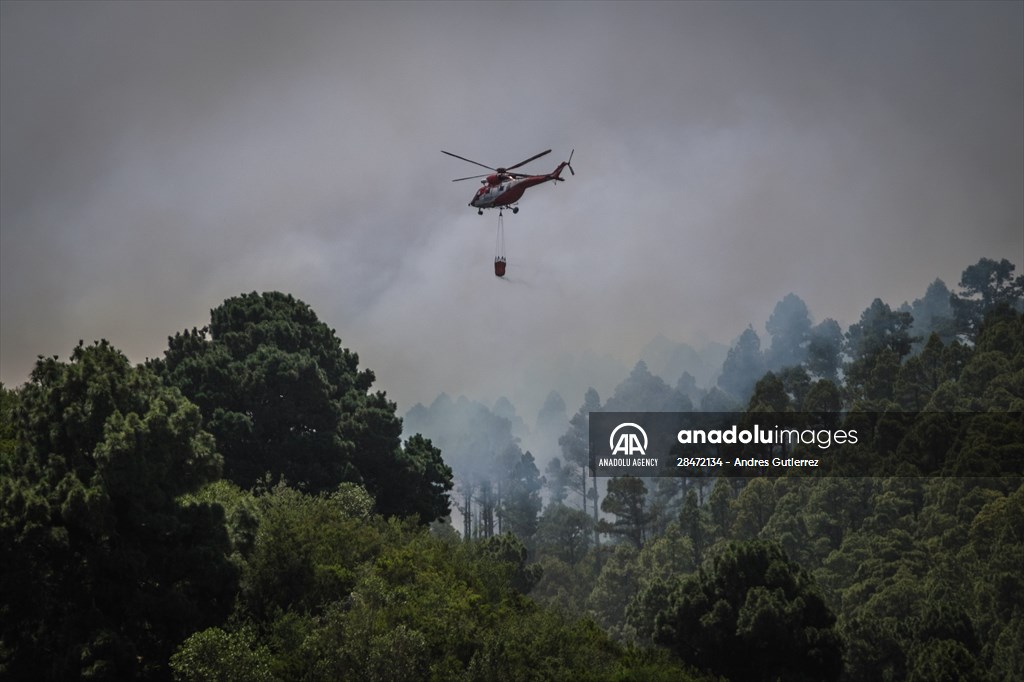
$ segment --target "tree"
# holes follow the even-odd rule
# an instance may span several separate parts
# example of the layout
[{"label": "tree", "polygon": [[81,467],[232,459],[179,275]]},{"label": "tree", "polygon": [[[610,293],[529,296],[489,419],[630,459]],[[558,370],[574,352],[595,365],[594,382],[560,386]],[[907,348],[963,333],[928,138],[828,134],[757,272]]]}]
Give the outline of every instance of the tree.
[{"label": "tree", "polygon": [[924,409],[933,394],[943,382],[950,378],[945,361],[945,349],[938,333],[932,332],[920,353],[907,359],[901,368],[894,386],[895,398],[903,408],[912,411],[919,411]]},{"label": "tree", "polygon": [[722,367],[722,372],[718,379],[718,386],[738,400],[746,401],[752,392],[756,381],[765,373],[765,364],[762,352],[760,348],[760,339],[752,327],[749,327],[741,334],[735,346],[730,349]]},{"label": "tree", "polygon": [[836,381],[841,363],[841,358],[844,336],[838,323],[830,318],[824,320],[810,330],[807,351],[807,367],[809,372],[821,379]]},{"label": "tree", "polygon": [[807,356],[807,347],[810,339],[811,325],[809,312],[805,303],[796,294],[790,293],[777,303],[765,326],[771,338],[771,345],[766,355],[766,364],[768,368],[777,370],[802,364]]},{"label": "tree", "polygon": [[601,504],[601,510],[616,517],[612,523],[602,520],[599,525],[601,532],[622,536],[631,542],[637,549],[641,548],[645,539],[647,527],[653,516],[645,509],[647,489],[642,479],[628,476],[610,478],[604,500]]},{"label": "tree", "polygon": [[588,469],[590,464],[589,445],[589,414],[600,409],[600,397],[595,389],[589,388],[585,394],[583,404],[570,420],[570,426],[564,435],[559,438],[559,444],[562,450],[565,462],[578,470],[576,480],[580,482],[581,506],[586,511],[588,498],[593,501],[593,514],[594,544],[598,545],[598,500],[596,490],[596,481],[592,483],[594,492],[593,497],[588,497]]},{"label": "tree", "polygon": [[519,416],[513,403],[507,398],[503,396],[496,400],[494,406],[490,409],[497,417],[507,420],[509,424],[510,433],[517,439],[521,439],[529,434],[529,429],[523,419]]},{"label": "tree", "polygon": [[621,642],[633,639],[631,626],[626,625],[626,608],[635,597],[639,587],[639,575],[637,563],[638,550],[630,544],[622,544],[614,548],[603,564],[600,572],[595,580],[587,602],[588,610],[603,629]]},{"label": "tree", "polygon": [[574,566],[585,556],[591,545],[591,536],[593,521],[585,511],[558,504],[550,504],[545,509],[539,521],[536,539],[539,550],[543,553],[557,557],[570,566]]},{"label": "tree", "polygon": [[800,408],[804,403],[808,395],[813,384],[811,377],[804,366],[785,367],[778,372],[777,376],[782,383],[786,393],[790,400],[792,409],[799,411]]},{"label": "tree", "polygon": [[664,380],[650,372],[645,362],[641,360],[637,362],[629,376],[616,387],[612,395],[604,405],[604,411],[613,412],[631,412],[649,411],[656,412],[685,410],[689,401],[688,398],[669,386]]},{"label": "tree", "polygon": [[682,534],[678,521],[669,524],[664,534],[648,542],[639,553],[635,564],[637,592],[626,608],[626,618],[630,633],[646,645],[653,644],[656,617],[665,606],[672,591],[684,577],[693,573],[697,566],[692,561],[694,554],[692,543]]},{"label": "tree", "polygon": [[682,534],[690,540],[693,552],[693,564],[698,565],[703,561],[705,548],[710,544],[711,527],[708,513],[698,502],[696,491],[691,488],[688,492],[679,516],[679,527]]},{"label": "tree", "polygon": [[791,411],[789,396],[782,381],[772,372],[767,372],[755,385],[747,407],[747,412],[756,413],[783,413]]},{"label": "tree", "polygon": [[210,434],[202,430],[199,409],[145,368],[131,366],[125,356],[104,341],[88,346],[79,343],[67,364],[55,358],[40,359],[20,394],[15,420],[18,436],[15,451],[0,462],[0,540],[6,555],[0,565],[0,670],[13,678],[38,679],[161,677],[173,648],[193,630],[220,622],[231,608],[237,574],[226,558],[229,548],[222,507],[208,504],[181,505],[177,498],[219,475],[221,462]]},{"label": "tree", "polygon": [[775,509],[776,499],[773,484],[768,478],[754,478],[745,485],[733,503],[734,515],[733,527],[736,537],[747,539],[754,539],[766,525]]},{"label": "tree", "polygon": [[[917,339],[928,339],[931,335],[936,334],[943,344],[951,343],[956,335],[954,312],[951,302],[953,295],[941,279],[936,279],[929,286],[924,297],[913,301],[909,306],[905,304],[901,308],[901,312],[909,312],[914,320],[911,331]],[[915,345],[915,350],[920,350],[920,340]]]},{"label": "tree", "polygon": [[682,411],[688,411],[692,410],[695,403],[699,404],[707,392],[703,389],[698,387],[696,378],[689,371],[684,371],[678,380],[675,389],[678,394],[686,400],[683,403]]},{"label": "tree", "polygon": [[913,340],[909,332],[913,319],[910,313],[894,311],[886,304],[876,298],[869,307],[862,312],[859,322],[852,325],[846,335],[850,355],[855,362],[870,358],[885,350],[893,351],[900,359],[910,352]]},{"label": "tree", "polygon": [[239,610],[261,619],[267,619],[277,613],[292,611],[320,615],[327,604],[349,595],[358,578],[358,565],[374,557],[380,549],[382,520],[370,514],[366,502],[369,494],[358,486],[346,484],[333,493],[308,494],[280,483],[255,496],[258,519],[258,530],[253,548],[245,558],[242,570]]},{"label": "tree", "polygon": [[393,513],[404,515],[416,515],[424,525],[450,515],[449,492],[453,486],[453,476],[451,468],[443,460],[441,450],[433,446],[430,440],[417,433],[407,439],[403,447],[395,453],[394,468],[389,478],[387,471],[379,470],[375,475],[387,483],[379,486],[376,496],[376,508],[386,515]]},{"label": "tree", "polygon": [[743,407],[734,397],[717,387],[712,387],[704,396],[701,401],[700,411],[705,412],[723,412],[740,411]]},{"label": "tree", "polygon": [[217,626],[192,634],[171,658],[170,665],[175,674],[175,679],[181,682],[201,682],[215,679],[221,682],[273,682],[278,679],[271,671],[272,655],[266,645],[256,645],[253,633],[249,630],[227,632]]},{"label": "tree", "polygon": [[519,593],[524,595],[530,592],[540,579],[542,574],[542,568],[537,563],[528,563],[528,550],[522,540],[512,533],[504,533],[484,539],[478,546],[483,554],[494,561],[504,565],[509,572],[505,584]]},{"label": "tree", "polygon": [[820,379],[811,386],[804,400],[802,408],[804,412],[831,413],[838,413],[842,406],[842,397],[839,389],[833,381],[826,379]]},{"label": "tree", "polygon": [[549,500],[551,504],[563,504],[567,495],[567,490],[572,472],[570,467],[562,464],[561,460],[557,457],[553,457],[545,468],[544,483],[549,492]]},{"label": "tree", "polygon": [[1015,265],[1006,259],[998,261],[982,257],[976,264],[968,267],[963,271],[959,285],[963,291],[962,296],[953,296],[951,300],[959,331],[971,337],[975,334],[981,321],[990,310],[1002,305],[1021,312],[1021,307],[1024,302],[1024,275],[1013,277]]},{"label": "tree", "polygon": [[878,298],[862,314],[859,322],[852,325],[846,335],[848,352],[852,359],[846,368],[847,388],[853,399],[864,399],[877,402],[891,399],[895,374],[901,361],[910,351],[915,340],[909,333],[913,320],[909,312],[895,312]]},{"label": "tree", "polygon": [[13,390],[6,388],[0,381],[0,461],[8,457],[13,457],[16,445],[15,420],[15,410],[18,403],[17,393]]},{"label": "tree", "polygon": [[730,536],[731,528],[733,521],[732,501],[733,493],[727,478],[723,477],[717,477],[708,502],[712,539],[722,539]]},{"label": "tree", "polygon": [[442,393],[428,407],[418,404],[406,414],[406,422],[410,430],[420,431],[443,451],[445,461],[451,465],[454,479],[458,481],[458,492],[456,505],[463,519],[463,537],[467,539],[491,535],[500,521],[501,498],[509,476],[522,455],[517,439],[512,435],[510,420],[497,415],[487,406],[461,396],[455,401]]},{"label": "tree", "polygon": [[540,494],[542,480],[531,453],[527,452],[522,454],[513,466],[505,485],[502,503],[503,527],[525,542],[529,541],[537,531],[538,519],[542,505]]},{"label": "tree", "polygon": [[[403,452],[400,441],[402,426],[395,407],[383,392],[370,392],[374,379],[373,371],[358,368],[358,356],[343,347],[335,332],[319,320],[309,305],[280,292],[253,293],[229,299],[211,312],[210,326],[174,335],[162,359],[152,361],[152,367],[197,404],[224,457],[225,478],[249,489],[268,472],[276,479],[283,479],[312,492],[329,491],[345,480],[363,484],[374,495],[380,512],[390,515],[447,513],[447,491],[451,487],[450,474],[440,459],[415,440],[412,452]],[[395,478],[403,479],[403,487],[432,498],[427,501],[388,493]],[[427,481],[421,486],[410,481],[419,475]]]},{"label": "tree", "polygon": [[712,674],[723,675],[729,679],[772,682],[779,679],[824,681],[839,679],[842,663],[840,640],[834,630],[835,618],[815,588],[809,575],[787,559],[781,549],[770,542],[732,543],[712,560],[711,566],[684,580],[671,594],[664,610],[657,615],[655,640],[670,649],[684,661]]},{"label": "tree", "polygon": [[557,444],[558,437],[564,433],[569,421],[566,403],[560,394],[552,389],[546,397],[544,402],[537,415],[535,427],[535,437],[532,442],[536,444],[537,452],[542,456],[552,444]]}]

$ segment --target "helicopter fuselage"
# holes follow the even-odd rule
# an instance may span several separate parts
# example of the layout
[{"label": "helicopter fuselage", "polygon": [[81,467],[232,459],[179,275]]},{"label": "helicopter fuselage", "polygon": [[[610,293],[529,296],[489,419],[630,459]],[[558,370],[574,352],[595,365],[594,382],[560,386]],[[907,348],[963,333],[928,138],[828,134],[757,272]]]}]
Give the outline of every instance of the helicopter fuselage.
[{"label": "helicopter fuselage", "polygon": [[469,205],[478,209],[501,208],[506,207],[518,202],[528,188],[550,181],[560,180],[560,173],[569,163],[563,162],[550,174],[518,177],[513,177],[503,174],[490,175],[483,181],[483,185],[475,194]]}]

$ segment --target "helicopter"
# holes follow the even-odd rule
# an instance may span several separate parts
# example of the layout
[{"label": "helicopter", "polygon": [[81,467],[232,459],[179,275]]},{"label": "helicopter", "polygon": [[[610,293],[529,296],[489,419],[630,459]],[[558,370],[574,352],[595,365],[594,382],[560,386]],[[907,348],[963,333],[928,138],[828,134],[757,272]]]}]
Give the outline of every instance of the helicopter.
[{"label": "helicopter", "polygon": [[550,153],[549,149],[511,166],[494,168],[447,151],[441,150],[445,154],[487,169],[494,173],[477,175],[454,179],[453,182],[479,178],[484,178],[481,182],[482,186],[475,194],[469,205],[478,209],[478,214],[483,215],[484,209],[498,208],[500,210],[510,206],[513,214],[520,210],[516,204],[528,188],[550,181],[565,181],[560,175],[564,168],[568,168],[571,174],[576,175],[570,163],[575,150],[571,152],[568,160],[559,164],[550,174],[532,175],[508,172]]}]

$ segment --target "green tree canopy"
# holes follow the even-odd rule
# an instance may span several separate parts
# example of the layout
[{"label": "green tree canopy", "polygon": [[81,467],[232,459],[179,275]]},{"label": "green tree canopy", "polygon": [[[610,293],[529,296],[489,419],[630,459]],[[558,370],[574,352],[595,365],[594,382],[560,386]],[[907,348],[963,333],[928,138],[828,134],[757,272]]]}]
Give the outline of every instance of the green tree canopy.
[{"label": "green tree canopy", "polygon": [[605,498],[600,505],[603,512],[616,516],[615,520],[610,523],[602,519],[599,524],[599,529],[603,532],[621,536],[633,543],[637,549],[641,548],[646,537],[647,527],[653,519],[652,515],[646,508],[647,488],[642,479],[627,475],[609,479]]},{"label": "green tree canopy", "polygon": [[566,506],[560,503],[552,503],[546,507],[539,521],[537,533],[537,544],[544,553],[555,556],[569,565],[574,565],[584,557],[591,545],[593,522],[586,511]]},{"label": "green tree canopy", "polygon": [[171,336],[164,358],[151,363],[163,376],[199,406],[224,458],[226,478],[248,489],[269,472],[275,479],[284,479],[312,492],[329,491],[345,480],[364,484],[377,501],[378,508],[384,515],[421,513],[428,522],[448,512],[446,493],[451,486],[451,474],[436,453],[419,440],[403,451],[400,442],[402,426],[394,405],[382,391],[370,393],[374,378],[372,371],[358,368],[358,355],[344,348],[333,330],[320,321],[309,306],[291,296],[276,292],[258,294],[254,292],[226,300],[211,312],[211,325]]},{"label": "green tree canopy", "polygon": [[14,420],[18,435],[16,449],[0,462],[0,541],[6,554],[0,564],[0,673],[19,679],[65,679],[81,677],[115,679],[160,677],[175,646],[194,629],[215,623],[230,610],[236,577],[225,557],[229,548],[222,507],[206,504],[182,506],[176,498],[219,475],[221,462],[210,435],[202,430],[199,409],[147,369],[131,366],[125,356],[105,342],[77,346],[67,364],[55,358],[40,359],[20,395]]},{"label": "green tree canopy", "polygon": [[777,545],[761,541],[731,544],[713,559],[710,566],[680,583],[670,596],[666,607],[656,618],[656,641],[668,647],[686,662],[711,673],[723,675],[732,680],[759,681],[791,680],[822,681],[838,679],[842,665],[840,641],[833,628],[835,619],[814,587],[808,574],[789,560]]},{"label": "green tree canopy", "polygon": [[959,331],[971,335],[976,333],[981,320],[992,310],[1000,306],[1008,307],[1021,312],[1024,304],[1024,275],[1014,276],[1015,265],[1006,259],[998,261],[982,257],[977,263],[966,268],[962,273],[960,284],[963,293],[959,296],[953,296],[951,300]]}]

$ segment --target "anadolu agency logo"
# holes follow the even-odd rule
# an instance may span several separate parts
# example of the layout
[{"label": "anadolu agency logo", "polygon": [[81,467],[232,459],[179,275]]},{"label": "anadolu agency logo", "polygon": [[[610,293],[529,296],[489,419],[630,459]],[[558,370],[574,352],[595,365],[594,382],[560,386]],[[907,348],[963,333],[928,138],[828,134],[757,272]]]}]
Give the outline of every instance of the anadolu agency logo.
[{"label": "anadolu agency logo", "polygon": [[609,440],[609,446],[611,450],[611,455],[640,456],[646,455],[646,450],[648,446],[648,437],[644,429],[637,424],[629,422],[620,424],[612,430]]}]

